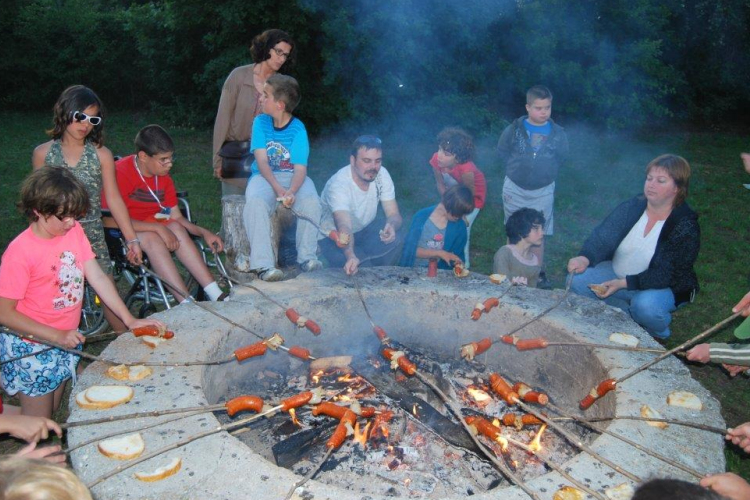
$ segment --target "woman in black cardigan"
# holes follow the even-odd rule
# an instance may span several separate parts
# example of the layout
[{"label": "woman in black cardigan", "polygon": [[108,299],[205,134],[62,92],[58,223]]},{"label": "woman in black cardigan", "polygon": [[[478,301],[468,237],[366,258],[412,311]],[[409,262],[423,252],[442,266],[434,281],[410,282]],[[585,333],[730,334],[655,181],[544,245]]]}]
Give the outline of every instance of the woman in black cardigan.
[{"label": "woman in black cardigan", "polygon": [[[572,290],[580,295],[601,299],[611,305],[625,310],[654,337],[664,339],[670,336],[671,313],[680,305],[691,301],[698,288],[697,278],[693,268],[700,248],[700,231],[697,214],[685,202],[689,186],[690,166],[684,158],[674,155],[662,155],[651,161],[646,168],[646,179],[643,193],[619,205],[608,216],[593,232],[584,244],[578,256],[569,260],[568,271],[579,274],[573,278]],[[593,291],[589,285],[599,285]]]}]

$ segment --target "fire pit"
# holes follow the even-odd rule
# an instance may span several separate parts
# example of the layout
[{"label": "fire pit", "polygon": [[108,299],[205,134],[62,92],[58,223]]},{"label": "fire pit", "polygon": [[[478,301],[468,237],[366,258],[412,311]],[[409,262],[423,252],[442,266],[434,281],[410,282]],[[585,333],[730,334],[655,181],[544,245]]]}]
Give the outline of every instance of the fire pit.
[{"label": "fire pit", "polygon": [[[320,323],[324,333],[317,337],[290,324],[279,307],[252,290],[235,288],[234,302],[216,305],[222,314],[266,336],[278,331],[289,345],[307,346],[315,357],[353,355],[353,373],[310,373],[309,363],[276,351],[238,363],[207,366],[156,368],[150,378],[134,383],[135,398],[127,405],[95,413],[72,406],[71,422],[99,416],[220,403],[242,394],[257,394],[271,403],[318,385],[344,405],[359,397],[361,405],[393,411],[393,417],[362,445],[348,440],[304,487],[309,498],[383,498],[395,496],[434,498],[497,497],[528,498],[473,449],[472,442],[431,390],[416,380],[390,372],[351,279],[335,269],[272,285],[258,284],[268,294]],[[501,305],[475,322],[468,319],[475,303],[505,291],[479,274],[460,280],[446,273],[430,280],[412,268],[364,269],[356,278],[375,322],[406,350],[413,362],[466,411],[497,417],[510,411],[497,395],[486,401],[489,373],[497,372],[547,393],[552,404],[578,416],[578,401],[603,379],[620,375],[653,358],[654,354],[563,346],[523,352],[500,342],[470,363],[459,359],[460,346],[485,337],[498,338],[553,305],[562,293],[514,288],[501,298]],[[237,438],[223,432],[193,442],[108,479],[94,488],[97,498],[283,498],[290,487],[321,460],[332,419],[312,416],[307,408],[297,410],[298,426],[285,414],[255,422]],[[718,404],[694,379],[680,362],[671,358],[626,381],[585,413],[585,417],[638,416],[644,403],[665,417],[723,427]],[[109,346],[103,355],[125,361],[224,359],[237,348],[259,340],[194,306],[179,306],[163,316],[177,337],[152,351],[131,336],[123,336]],[[611,332],[624,332],[637,336],[645,347],[659,346],[623,313],[592,301],[569,295],[556,309],[518,333],[522,338],[541,337],[557,341],[604,343]],[[637,421],[615,420],[607,428],[703,473],[724,471],[723,436],[675,425],[662,430]],[[629,480],[590,455],[584,453],[551,428],[540,439],[545,456],[581,482],[600,492]],[[605,458],[643,479],[656,475],[695,478],[608,435],[588,432],[574,423],[563,424]],[[232,420],[223,413],[204,413],[142,431],[148,452]],[[505,457],[525,483],[545,499],[568,481],[526,452],[511,448]],[[87,483],[117,466],[90,445],[72,452],[72,462]],[[175,417],[167,416],[75,428],[68,431],[71,446],[120,429],[133,429]],[[141,483],[132,477],[134,470],[153,470],[177,455],[184,460],[179,474],[157,483]],[[705,407],[699,412],[666,406],[666,395],[673,390],[687,390],[698,395]],[[95,362],[81,376],[79,387],[116,382],[103,376],[106,366]],[[503,432],[527,443],[539,426]]]}]

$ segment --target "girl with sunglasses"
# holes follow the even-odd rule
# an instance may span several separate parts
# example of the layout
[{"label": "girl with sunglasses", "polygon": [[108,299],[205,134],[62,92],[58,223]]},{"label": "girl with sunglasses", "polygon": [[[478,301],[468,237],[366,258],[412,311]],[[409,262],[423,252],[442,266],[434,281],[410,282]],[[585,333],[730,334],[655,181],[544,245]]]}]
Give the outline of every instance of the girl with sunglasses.
[{"label": "girl with sunglasses", "polygon": [[[105,273],[112,277],[112,265],[105,240],[101,217],[101,196],[103,188],[111,212],[126,239],[128,248],[128,259],[135,264],[141,264],[142,252],[128,213],[117,186],[114,159],[110,150],[103,146],[103,104],[93,90],[81,85],[75,85],[64,90],[53,107],[53,128],[46,133],[53,139],[36,147],[32,156],[32,167],[36,169],[46,166],[60,166],[70,169],[79,180],[86,186],[91,203],[89,211],[80,221],[96,255],[97,261]],[[105,306],[104,311],[106,319],[116,332],[123,332],[127,327]]]}]

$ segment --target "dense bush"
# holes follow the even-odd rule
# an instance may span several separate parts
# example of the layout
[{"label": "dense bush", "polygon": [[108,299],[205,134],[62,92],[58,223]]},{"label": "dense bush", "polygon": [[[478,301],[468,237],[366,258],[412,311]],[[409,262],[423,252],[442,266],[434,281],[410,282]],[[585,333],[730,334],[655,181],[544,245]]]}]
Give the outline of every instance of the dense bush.
[{"label": "dense bush", "polygon": [[82,83],[95,88],[110,107],[133,109],[155,107],[174,122],[204,126],[212,121],[221,86],[232,67],[249,62],[248,43],[254,35],[271,26],[288,30],[300,44],[298,63],[293,72],[303,86],[303,102],[298,112],[313,131],[329,125],[356,123],[359,129],[399,128],[408,138],[418,133],[430,136],[445,124],[461,124],[476,133],[495,133],[506,122],[523,112],[523,90],[534,83],[548,84],[556,95],[556,114],[610,128],[630,128],[672,118],[700,121],[739,120],[750,108],[749,3],[745,0],[702,0],[694,2],[647,0],[591,0],[583,3],[560,0],[469,0],[461,4],[439,0],[298,0],[289,2],[229,0],[4,0],[0,28],[0,106],[11,109],[50,108],[59,92],[69,84]]}]

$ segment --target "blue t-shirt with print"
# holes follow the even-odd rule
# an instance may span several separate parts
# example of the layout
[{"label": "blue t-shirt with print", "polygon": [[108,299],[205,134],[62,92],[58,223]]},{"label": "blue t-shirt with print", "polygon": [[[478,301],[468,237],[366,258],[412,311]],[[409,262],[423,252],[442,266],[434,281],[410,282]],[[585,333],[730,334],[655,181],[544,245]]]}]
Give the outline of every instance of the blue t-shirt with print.
[{"label": "blue t-shirt with print", "polygon": [[[307,166],[309,153],[309,142],[304,124],[294,116],[287,125],[281,128],[274,128],[272,116],[264,114],[257,116],[254,120],[252,129],[251,152],[260,149],[266,149],[269,165],[273,172],[292,172],[295,164]],[[254,176],[259,173],[257,160],[251,165],[251,172]]]},{"label": "blue t-shirt with print", "polygon": [[529,137],[530,145],[535,152],[538,152],[550,134],[552,129],[551,123],[549,121],[541,126],[532,124],[526,119],[522,122]]}]

